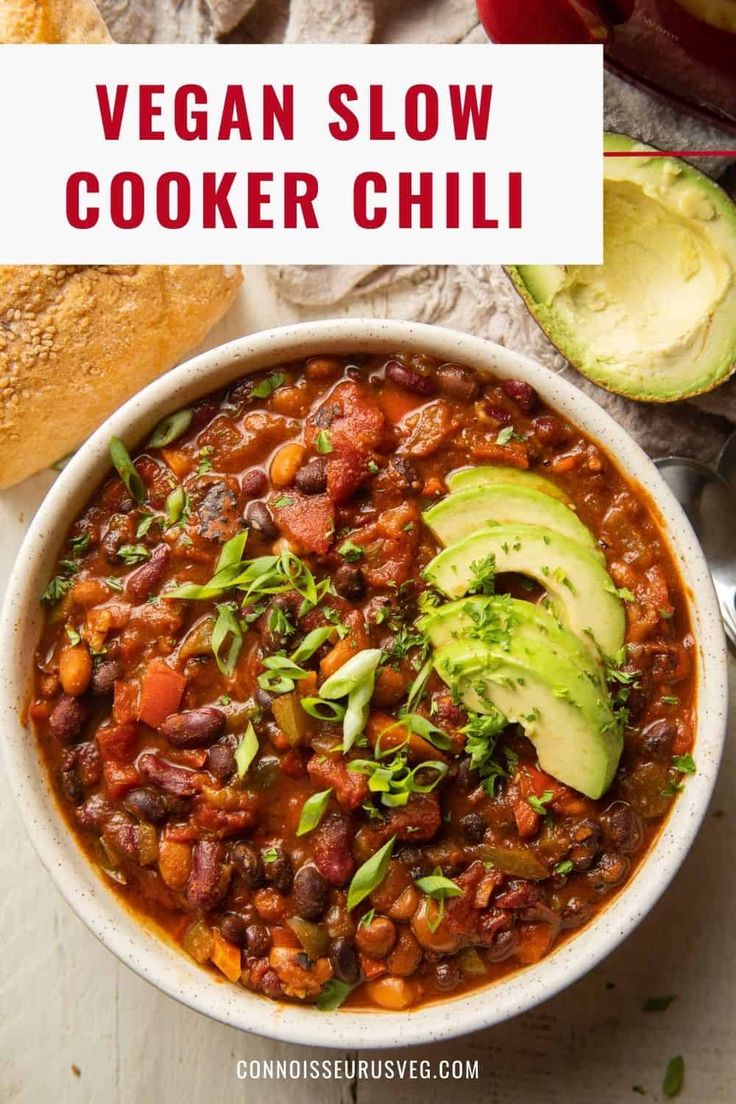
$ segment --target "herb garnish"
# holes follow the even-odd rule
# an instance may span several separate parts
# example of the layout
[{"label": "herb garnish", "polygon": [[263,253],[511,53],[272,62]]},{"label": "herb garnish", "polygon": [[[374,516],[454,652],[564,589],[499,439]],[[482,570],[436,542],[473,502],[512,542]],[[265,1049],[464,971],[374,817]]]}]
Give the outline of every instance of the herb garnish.
[{"label": "herb garnish", "polygon": [[237,769],[238,777],[242,779],[245,775],[259,750],[259,744],[255,731],[251,722],[249,722],[235,752],[235,761]]},{"label": "herb garnish", "polygon": [[172,443],[184,434],[191,424],[193,417],[193,409],[185,408],[163,418],[154,429],[147,442],[147,446],[153,448],[162,448]]},{"label": "herb garnish", "polygon": [[349,886],[347,900],[347,911],[351,911],[367,897],[382,883],[386,876],[397,836],[393,835],[387,843],[362,864],[355,873]]},{"label": "herb garnish", "polygon": [[128,451],[121,439],[114,437],[109,441],[109,455],[114,466],[132,498],[139,504],[146,500],[146,489],[142,479],[135,467]]},{"label": "herb garnish", "polygon": [[331,789],[312,794],[303,804],[296,833],[297,836],[303,836],[314,830],[320,823],[327,809],[333,790]]},{"label": "herb garnish", "polygon": [[257,398],[268,398],[272,395],[274,391],[284,383],[286,378],[284,372],[275,372],[259,380],[251,387],[250,396]]}]

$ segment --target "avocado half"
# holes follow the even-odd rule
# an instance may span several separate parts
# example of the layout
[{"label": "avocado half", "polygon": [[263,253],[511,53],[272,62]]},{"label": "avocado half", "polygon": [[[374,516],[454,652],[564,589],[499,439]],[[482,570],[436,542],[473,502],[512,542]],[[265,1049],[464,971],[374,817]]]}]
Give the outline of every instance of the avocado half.
[{"label": "avocado half", "polygon": [[606,133],[604,147],[607,152],[642,152],[640,157],[606,157],[604,173],[604,264],[599,266],[510,266],[506,270],[540,327],[575,368],[601,387],[637,400],[659,402],[676,401],[712,390],[736,370],[736,205],[712,179],[676,157],[649,156],[653,149],[627,136]]}]

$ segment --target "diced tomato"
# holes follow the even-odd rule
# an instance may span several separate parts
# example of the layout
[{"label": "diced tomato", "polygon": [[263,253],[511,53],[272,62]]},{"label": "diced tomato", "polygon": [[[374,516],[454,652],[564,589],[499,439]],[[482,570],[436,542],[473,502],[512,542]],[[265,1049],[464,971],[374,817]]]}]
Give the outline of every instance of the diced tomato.
[{"label": "diced tomato", "polygon": [[515,802],[513,808],[514,817],[520,838],[530,838],[536,835],[540,828],[542,819],[540,815],[532,809],[525,797]]},{"label": "diced tomato", "polygon": [[96,741],[103,760],[112,760],[129,763],[133,758],[138,748],[138,730],[136,724],[132,722],[111,725],[99,728],[96,734]]},{"label": "diced tomato", "polygon": [[674,755],[683,755],[691,751],[693,746],[693,728],[690,716],[682,716],[676,719],[677,734],[673,742],[672,750]]},{"label": "diced tomato", "polygon": [[379,977],[388,972],[388,968],[385,962],[368,956],[363,954],[359,954],[359,958],[362,972],[365,978],[369,980]]},{"label": "diced tomato", "polygon": [[371,476],[368,468],[369,454],[356,448],[352,444],[342,443],[328,459],[327,470],[327,493],[332,501],[339,504],[349,499],[352,495]]},{"label": "diced tomato", "polygon": [[399,506],[388,510],[377,521],[358,530],[350,535],[350,539],[365,551],[362,567],[367,582],[373,586],[402,585],[410,576],[419,538],[420,522],[418,508],[414,502],[406,502]]},{"label": "diced tomato", "polygon": [[113,800],[117,800],[124,796],[128,791],[140,785],[141,778],[135,768],[129,765],[118,763],[111,760],[104,763],[103,770],[104,783],[107,795]]},{"label": "diced tomato", "polygon": [[271,935],[271,941],[273,946],[290,947],[301,947],[299,941],[294,933],[289,927],[277,925],[272,928]]},{"label": "diced tomato", "polygon": [[166,661],[157,658],[151,661],[145,671],[141,685],[140,701],[138,713],[138,719],[155,728],[159,727],[168,716],[178,710],[187,684],[186,678],[171,667]]},{"label": "diced tomato", "polygon": [[274,513],[277,523],[286,537],[297,545],[300,551],[323,555],[328,551],[334,537],[334,506],[327,495],[304,495],[290,488],[287,492],[278,493],[271,501],[270,505]]},{"label": "diced tomato", "polygon": [[366,776],[355,771],[348,770],[345,760],[339,756],[325,756],[316,754],[312,756],[307,765],[309,775],[313,782],[321,789],[333,787],[339,804],[344,808],[351,810],[358,808],[368,797],[368,785]]},{"label": "diced tomato", "polygon": [[131,683],[118,679],[114,685],[113,716],[118,723],[123,724],[135,721],[138,717],[138,691],[136,686]]},{"label": "diced tomato", "polygon": [[333,448],[338,452],[342,446],[351,447],[365,453],[375,450],[382,440],[385,428],[385,416],[372,393],[363,385],[351,380],[347,380],[338,384],[317,411],[308,421],[305,434],[305,441],[310,446],[314,446],[318,433],[324,429],[328,431]]}]

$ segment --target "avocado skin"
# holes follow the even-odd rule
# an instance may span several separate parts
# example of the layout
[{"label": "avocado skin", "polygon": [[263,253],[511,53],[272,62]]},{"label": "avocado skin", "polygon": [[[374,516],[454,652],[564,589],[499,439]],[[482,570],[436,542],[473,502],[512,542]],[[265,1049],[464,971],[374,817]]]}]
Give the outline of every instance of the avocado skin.
[{"label": "avocado skin", "polygon": [[606,697],[569,658],[552,654],[541,641],[532,644],[513,634],[508,648],[471,640],[461,640],[442,646],[435,652],[434,664],[438,674],[461,698],[466,707],[476,713],[486,713],[497,707],[511,722],[520,723],[535,747],[541,768],[561,782],[593,799],[601,797],[610,785],[618,765],[623,745],[622,734]]},{"label": "avocado skin", "polygon": [[[700,332],[694,335],[691,350],[671,351],[668,358],[662,351],[662,368],[643,377],[633,363],[618,362],[612,346],[610,354],[602,355],[580,346],[579,337],[585,312],[582,302],[578,302],[572,318],[564,319],[547,291],[566,276],[562,266],[507,266],[506,271],[530,312],[549,339],[576,370],[603,388],[635,400],[664,403],[678,401],[711,391],[725,381],[736,369],[736,205],[715,182],[688,163],[675,158],[646,156],[653,149],[625,135],[605,134],[604,150],[614,153],[639,151],[654,182],[668,183],[666,174],[676,174],[676,185],[690,186],[714,212],[711,221],[691,219],[722,251],[731,270],[732,283],[722,301],[704,315]],[[640,159],[608,158],[606,163],[607,181],[626,163],[636,165]],[[673,236],[679,227],[673,217]],[[632,260],[632,275],[637,270]],[[668,364],[671,368],[669,379],[667,375]]]}]

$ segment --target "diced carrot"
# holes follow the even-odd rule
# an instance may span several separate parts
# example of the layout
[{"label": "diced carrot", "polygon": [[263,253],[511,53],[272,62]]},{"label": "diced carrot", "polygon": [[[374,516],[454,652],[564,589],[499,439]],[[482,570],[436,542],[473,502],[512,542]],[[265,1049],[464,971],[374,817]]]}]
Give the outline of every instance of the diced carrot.
[{"label": "diced carrot", "polygon": [[193,460],[187,452],[177,449],[162,449],[162,456],[165,462],[177,478],[181,480],[193,470],[194,464]]},{"label": "diced carrot", "polygon": [[578,467],[582,458],[580,454],[567,454],[556,458],[550,463],[548,470],[554,473],[559,474],[570,472]]},{"label": "diced carrot", "polygon": [[323,678],[327,678],[337,670],[355,654],[369,646],[369,641],[362,612],[356,610],[346,614],[345,623],[348,628],[348,633],[343,639],[338,641],[320,662],[320,671]]},{"label": "diced carrot", "polygon": [[410,759],[415,763],[433,760],[445,761],[445,756],[424,738],[415,733],[407,733],[406,726],[396,722],[394,718],[382,713],[372,713],[369,718],[367,729],[367,736],[370,743],[374,748],[380,739],[380,750],[384,751],[398,746],[408,739],[407,747]]},{"label": "diced carrot", "polygon": [[104,763],[103,770],[104,782],[107,795],[114,800],[118,800],[130,790],[140,785],[140,776],[134,767],[110,760]]},{"label": "diced carrot", "polygon": [[89,608],[105,601],[109,594],[107,585],[101,580],[91,578],[77,579],[72,588],[71,593],[72,604],[81,606],[85,608]]},{"label": "diced carrot", "polygon": [[541,823],[541,816],[532,809],[525,798],[519,800],[514,803],[513,810],[514,817],[520,838],[530,838],[538,833]]},{"label": "diced carrot", "polygon": [[388,384],[379,392],[379,403],[389,423],[395,425],[399,423],[405,415],[416,408],[421,399],[405,390]]},{"label": "diced carrot", "polygon": [[213,929],[213,944],[211,954],[211,961],[225,976],[229,981],[234,982],[239,980],[241,972],[241,951],[236,945],[224,939],[218,930]]},{"label": "diced carrot", "polygon": [[379,977],[387,972],[387,967],[384,961],[376,959],[360,954],[359,957],[362,971],[366,979],[369,980]]},{"label": "diced carrot", "polygon": [[519,940],[517,952],[517,957],[522,964],[529,965],[538,962],[550,949],[554,935],[554,930],[551,925],[544,923],[529,923],[519,925],[517,929]]},{"label": "diced carrot", "polygon": [[159,727],[168,716],[178,710],[187,684],[187,679],[161,659],[154,659],[149,664],[143,676],[138,714],[139,719],[154,728]]}]

